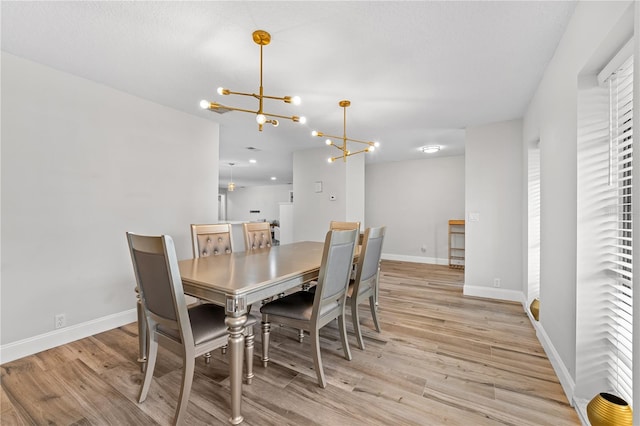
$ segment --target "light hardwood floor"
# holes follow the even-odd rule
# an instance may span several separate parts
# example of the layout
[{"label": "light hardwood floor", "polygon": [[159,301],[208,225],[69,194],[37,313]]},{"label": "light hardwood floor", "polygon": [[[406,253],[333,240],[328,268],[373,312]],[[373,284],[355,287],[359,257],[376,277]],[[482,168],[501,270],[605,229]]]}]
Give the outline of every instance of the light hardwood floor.
[{"label": "light hardwood floor", "polygon": [[[367,304],[361,305],[366,351],[358,350],[353,333],[349,336],[353,358],[350,362],[343,358],[336,325],[327,326],[321,330],[322,355],[328,382],[326,390],[317,387],[308,338],[301,344],[297,342],[295,330],[274,327],[271,336],[270,366],[264,370],[259,361],[260,337],[256,337],[255,377],[252,385],[243,385],[243,412],[246,425],[501,425],[580,425],[577,414],[569,405],[551,366],[521,305],[462,296],[463,272],[443,266],[383,261],[380,291],[381,334],[374,332]],[[140,405],[136,401],[142,376],[135,361],[137,354],[137,332],[135,323],[2,365],[1,425],[134,425],[169,424],[174,413],[181,375],[179,359],[161,347],[154,380],[147,400]],[[229,413],[228,366],[226,356],[217,351],[208,366],[198,359],[186,424],[225,424]]]}]

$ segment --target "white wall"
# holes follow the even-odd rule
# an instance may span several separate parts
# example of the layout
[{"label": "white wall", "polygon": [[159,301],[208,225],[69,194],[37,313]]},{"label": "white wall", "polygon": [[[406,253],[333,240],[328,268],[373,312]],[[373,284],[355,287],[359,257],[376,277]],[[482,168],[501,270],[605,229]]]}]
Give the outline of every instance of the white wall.
[{"label": "white wall", "polygon": [[[261,186],[238,188],[231,192],[226,191],[227,197],[227,221],[254,221],[264,219],[270,222],[274,220],[279,220],[279,203],[289,201],[289,193],[293,188],[293,184]],[[259,210],[260,213],[250,213],[251,210]]]},{"label": "white wall", "polygon": [[[465,294],[511,300],[524,301],[522,275],[522,259],[521,255],[522,237],[522,185],[523,173],[521,161],[522,155],[522,124],[520,120],[511,121],[467,128],[465,147],[466,172],[465,177],[466,233]],[[495,279],[500,280],[499,287],[495,286]],[[473,215],[477,215],[478,221],[471,220]]]},{"label": "white wall", "polygon": [[[327,163],[328,147],[324,147],[293,152],[293,177],[294,207],[293,212],[294,220],[293,237],[294,241],[324,241],[331,220],[347,220],[346,164],[342,160],[331,163]],[[322,182],[322,192],[315,192],[315,182]],[[330,200],[331,195],[335,196],[335,200]]]},{"label": "white wall", "polygon": [[[541,173],[541,200],[540,233],[541,247],[540,270],[540,321],[537,325],[540,338],[568,396],[572,400],[576,368],[576,255],[577,173],[577,124],[578,74],[583,72],[596,51],[600,49],[623,15],[631,13],[630,2],[578,2],[573,16],[524,117],[523,124],[523,143],[540,138]],[[523,221],[527,222],[526,211],[523,211]],[[526,240],[523,244],[523,250],[527,250]]]},{"label": "white wall", "polygon": [[19,342],[29,341],[30,349],[40,350],[38,338],[52,346],[73,338],[62,329],[53,335],[55,314],[64,313],[75,338],[83,337],[79,325],[91,323],[107,329],[135,319],[135,284],[124,231],[173,235],[179,258],[191,257],[189,224],[217,219],[218,157],[218,125],[37,64],[2,52],[2,159],[2,216],[2,297],[1,304],[2,362],[20,354]]},{"label": "white wall", "polygon": [[348,157],[346,165],[345,187],[346,207],[345,220],[352,222],[360,222],[362,231],[366,228],[365,217],[365,160],[366,154],[361,154]]},{"label": "white wall", "polygon": [[367,226],[387,225],[383,254],[384,259],[404,260],[415,262],[448,264],[448,219],[464,219],[465,175],[465,156],[453,156],[419,160],[366,165],[366,187],[365,200],[366,222]]}]

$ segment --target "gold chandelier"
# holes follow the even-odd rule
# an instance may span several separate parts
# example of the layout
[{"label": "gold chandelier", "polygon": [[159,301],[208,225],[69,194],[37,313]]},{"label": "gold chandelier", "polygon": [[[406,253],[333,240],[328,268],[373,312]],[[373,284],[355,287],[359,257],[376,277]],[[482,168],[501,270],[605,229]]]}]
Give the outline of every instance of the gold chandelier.
[{"label": "gold chandelier", "polygon": [[[342,158],[345,163],[347,161],[347,157],[353,155],[365,152],[373,152],[379,145],[379,143],[348,138],[346,134],[346,108],[350,106],[350,100],[339,100],[339,106],[343,108],[343,137],[328,135],[316,130],[312,131],[312,136],[323,137],[327,137],[326,144],[330,146],[333,146],[342,151],[342,155],[334,157],[330,157],[327,161],[331,163],[338,159]],[[366,148],[353,152],[347,149],[347,142],[353,142],[367,145]],[[342,139],[342,145],[337,145],[329,138]]]},{"label": "gold chandelier", "polygon": [[230,180],[228,184],[227,190],[230,192],[234,191],[235,187],[235,183],[233,181],[233,172],[232,174],[233,166],[236,164],[232,162],[231,162],[229,163],[228,163],[230,167]]},{"label": "gold chandelier", "polygon": [[264,95],[263,90],[263,79],[262,75],[263,65],[263,46],[267,45],[271,42],[271,37],[269,33],[263,30],[257,30],[253,32],[253,41],[260,46],[260,79],[259,94],[251,93],[236,92],[222,87],[217,88],[218,95],[238,95],[252,97],[258,99],[259,103],[257,111],[223,105],[218,103],[202,100],[200,103],[201,108],[222,113],[228,110],[246,112],[256,114],[256,119],[259,131],[263,131],[263,124],[271,124],[276,128],[279,123],[276,118],[290,119],[290,120],[304,124],[306,121],[305,117],[297,116],[287,116],[268,113],[263,110],[263,105],[264,99],[268,99],[279,100],[289,104],[300,105],[300,98],[297,96],[293,97],[289,96],[279,97]]}]

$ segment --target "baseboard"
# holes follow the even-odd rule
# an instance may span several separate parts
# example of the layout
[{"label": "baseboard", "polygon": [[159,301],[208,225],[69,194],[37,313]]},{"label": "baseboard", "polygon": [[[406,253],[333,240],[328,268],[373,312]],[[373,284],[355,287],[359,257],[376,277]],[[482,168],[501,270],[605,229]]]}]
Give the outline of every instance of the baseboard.
[{"label": "baseboard", "polygon": [[[568,370],[562,361],[546,332],[540,323],[534,320],[533,324],[537,334],[538,339],[541,343],[546,354],[553,367],[568,400],[571,405],[575,407],[576,406],[576,402],[574,398],[575,388],[575,383]],[[578,410],[577,410],[583,422],[582,413]]]},{"label": "baseboard", "polygon": [[521,303],[523,307],[526,302],[525,297],[522,291],[519,291],[501,288],[478,286],[473,286],[465,284],[463,288],[463,294],[466,296],[470,296],[517,302]]},{"label": "baseboard", "polygon": [[77,340],[137,321],[137,312],[135,308],[133,309],[110,315],[43,334],[7,344],[0,346],[0,364],[8,362]]},{"label": "baseboard", "polygon": [[430,257],[412,256],[407,255],[387,254],[383,253],[380,257],[384,260],[402,261],[407,262],[418,263],[431,264],[444,265],[448,265],[448,259],[442,259]]}]

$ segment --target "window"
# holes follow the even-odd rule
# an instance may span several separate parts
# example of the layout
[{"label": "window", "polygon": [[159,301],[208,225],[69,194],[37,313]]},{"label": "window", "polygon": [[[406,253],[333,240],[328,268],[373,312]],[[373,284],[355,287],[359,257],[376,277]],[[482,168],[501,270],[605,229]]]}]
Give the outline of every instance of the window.
[{"label": "window", "polygon": [[632,222],[632,163],[633,149],[632,144],[633,100],[633,58],[629,57],[624,63],[608,80],[610,97],[610,130],[611,168],[611,185],[617,192],[616,221],[617,225],[615,242],[611,247],[613,260],[609,266],[612,277],[611,286],[608,290],[609,329],[607,330],[610,355],[610,386],[620,396],[630,403],[632,402],[632,260],[632,243],[633,239]]},{"label": "window", "polygon": [[629,43],[596,80],[592,74],[579,81],[578,116],[578,193],[577,230],[576,379],[574,396],[579,408],[600,392],[614,393],[633,405],[632,366],[633,362],[632,267],[633,256],[632,171],[633,150],[632,137],[633,111],[633,60]]}]

